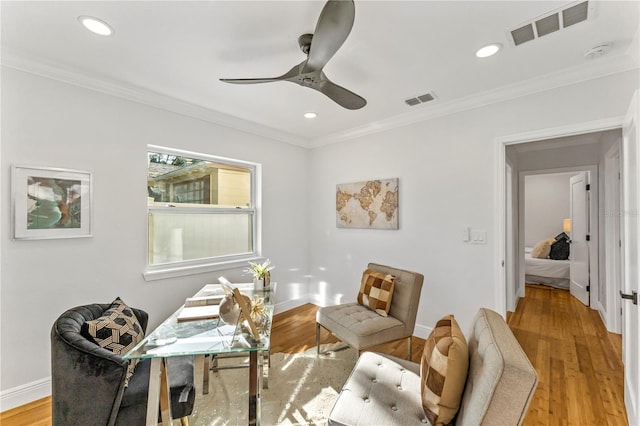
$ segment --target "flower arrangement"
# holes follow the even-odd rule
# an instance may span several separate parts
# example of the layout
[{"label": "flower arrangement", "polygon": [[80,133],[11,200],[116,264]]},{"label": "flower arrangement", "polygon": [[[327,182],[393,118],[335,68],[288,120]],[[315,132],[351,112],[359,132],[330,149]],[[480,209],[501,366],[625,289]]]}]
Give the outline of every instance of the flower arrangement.
[{"label": "flower arrangement", "polygon": [[251,318],[256,324],[260,324],[264,322],[263,318],[266,314],[266,308],[264,303],[264,299],[257,296],[254,296],[251,302],[250,308],[251,312],[250,314]]},{"label": "flower arrangement", "polygon": [[270,275],[270,271],[276,267],[271,264],[270,258],[265,261],[266,262],[260,263],[252,262],[248,262],[250,267],[245,268],[244,272],[248,274],[252,274],[255,280],[263,280]]}]

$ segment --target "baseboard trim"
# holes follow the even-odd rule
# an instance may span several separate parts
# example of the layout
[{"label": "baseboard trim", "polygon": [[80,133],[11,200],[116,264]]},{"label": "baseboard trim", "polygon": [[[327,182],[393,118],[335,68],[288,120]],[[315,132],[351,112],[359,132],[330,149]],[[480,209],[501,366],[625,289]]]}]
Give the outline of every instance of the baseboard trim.
[{"label": "baseboard trim", "polygon": [[305,295],[299,299],[289,300],[274,304],[274,313],[276,314],[288,311],[297,307],[303,305],[307,303],[311,303],[309,295]]},{"label": "baseboard trim", "polygon": [[432,327],[429,327],[422,325],[417,324],[414,329],[414,336],[419,337],[423,339],[426,339],[431,333],[433,329]]},{"label": "baseboard trim", "polygon": [[609,321],[609,316],[608,316],[605,308],[602,304],[601,301],[597,301],[596,304],[596,309],[598,312],[600,317],[608,332],[615,333],[616,333],[615,329],[612,327]]},{"label": "baseboard trim", "polygon": [[47,377],[42,379],[38,380],[6,390],[0,392],[0,413],[37,400],[51,395],[51,377]]}]

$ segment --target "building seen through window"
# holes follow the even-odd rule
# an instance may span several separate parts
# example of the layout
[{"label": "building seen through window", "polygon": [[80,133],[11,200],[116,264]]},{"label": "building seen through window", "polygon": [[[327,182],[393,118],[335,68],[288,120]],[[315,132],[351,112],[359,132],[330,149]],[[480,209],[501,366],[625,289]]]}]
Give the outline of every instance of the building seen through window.
[{"label": "building seen through window", "polygon": [[148,226],[149,239],[148,252],[148,265],[152,268],[163,265],[178,266],[226,261],[235,258],[254,254],[256,237],[255,196],[255,165],[198,154],[180,155],[179,151],[170,150],[166,152],[149,150],[148,154],[147,201],[149,215]]}]

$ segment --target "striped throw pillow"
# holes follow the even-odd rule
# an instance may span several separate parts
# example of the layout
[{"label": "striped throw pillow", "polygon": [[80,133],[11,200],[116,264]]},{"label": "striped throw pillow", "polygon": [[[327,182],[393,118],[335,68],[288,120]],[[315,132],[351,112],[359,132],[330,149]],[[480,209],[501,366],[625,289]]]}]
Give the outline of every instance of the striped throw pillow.
[{"label": "striped throw pillow", "polygon": [[358,303],[372,310],[385,317],[387,316],[391,306],[391,302],[395,283],[395,276],[388,274],[377,272],[367,268],[363,273],[362,278],[361,285],[357,299]]},{"label": "striped throw pillow", "polygon": [[421,381],[422,404],[426,415],[432,425],[447,425],[453,420],[459,408],[467,376],[469,361],[467,342],[453,315],[447,315],[438,321],[425,343],[420,369]]}]

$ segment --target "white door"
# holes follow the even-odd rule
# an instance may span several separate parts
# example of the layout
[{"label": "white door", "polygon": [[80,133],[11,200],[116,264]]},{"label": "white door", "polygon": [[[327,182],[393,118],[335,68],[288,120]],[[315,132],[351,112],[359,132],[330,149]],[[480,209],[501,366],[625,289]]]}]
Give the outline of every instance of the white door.
[{"label": "white door", "polygon": [[623,127],[623,164],[622,169],[623,203],[623,280],[621,293],[632,297],[636,294],[636,302],[625,298],[622,303],[623,317],[623,327],[622,331],[623,349],[625,402],[629,424],[634,425],[640,424],[640,316],[637,295],[640,291],[639,286],[640,245],[638,240],[640,229],[640,175],[637,170],[640,165],[638,144],[639,134],[638,124],[640,105],[639,92],[635,91]]},{"label": "white door", "polygon": [[587,186],[589,182],[587,172],[582,172],[570,178],[570,211],[571,227],[570,236],[571,240],[570,255],[570,293],[584,304],[589,306],[589,245],[588,241],[589,227],[589,217],[588,213],[589,201]]}]

